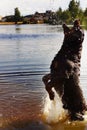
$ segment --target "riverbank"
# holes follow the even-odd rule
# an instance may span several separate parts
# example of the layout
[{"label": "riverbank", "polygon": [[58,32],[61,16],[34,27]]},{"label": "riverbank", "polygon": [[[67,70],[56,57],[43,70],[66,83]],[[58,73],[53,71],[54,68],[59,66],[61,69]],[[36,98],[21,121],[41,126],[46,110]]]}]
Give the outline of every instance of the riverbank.
[{"label": "riverbank", "polygon": [[[0,22],[0,25],[15,25],[15,22]],[[16,24],[23,24],[23,22],[19,22]]]}]

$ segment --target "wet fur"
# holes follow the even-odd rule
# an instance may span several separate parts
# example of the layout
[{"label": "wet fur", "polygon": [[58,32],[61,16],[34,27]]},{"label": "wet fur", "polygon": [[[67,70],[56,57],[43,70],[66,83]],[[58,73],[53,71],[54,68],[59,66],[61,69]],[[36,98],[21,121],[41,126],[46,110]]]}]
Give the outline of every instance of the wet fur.
[{"label": "wet fur", "polygon": [[63,44],[61,48],[56,55],[53,60],[50,67],[50,74],[45,75],[43,78],[44,84],[45,82],[46,89],[48,92],[51,100],[53,100],[54,96],[54,92],[53,94],[52,89],[53,86],[61,98],[61,101],[62,99],[64,109],[67,109],[71,115],[74,115],[74,119],[82,119],[75,115],[77,113],[84,114],[85,109],[86,111],[86,106],[85,99],[84,99],[82,90],[80,86],[79,78],[80,74],[80,64],[82,48],[82,44],[84,39],[84,33],[77,21],[75,21],[74,25],[71,29],[64,24],[63,26],[64,34],[64,39]]}]

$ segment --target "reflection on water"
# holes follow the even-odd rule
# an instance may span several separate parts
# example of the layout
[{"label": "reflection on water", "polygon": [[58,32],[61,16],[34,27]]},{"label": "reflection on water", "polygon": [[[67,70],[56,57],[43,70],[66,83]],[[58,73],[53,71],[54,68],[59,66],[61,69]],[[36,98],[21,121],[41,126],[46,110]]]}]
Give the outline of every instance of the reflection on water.
[{"label": "reflection on water", "polygon": [[[17,26],[13,25],[9,26],[10,25],[6,26],[0,26],[0,127],[5,127],[3,126],[8,125],[9,129],[15,130],[19,130],[20,129],[16,127],[20,127],[22,126],[21,130],[23,129],[28,130],[26,129],[33,130],[31,129],[43,130],[47,129],[48,130],[56,130],[57,128],[61,130],[68,130],[68,128],[64,126],[64,125],[60,123],[56,125],[51,127],[50,125],[45,124],[41,122],[41,116],[43,108],[43,102],[45,95],[46,97],[46,92],[44,88],[44,85],[41,80],[43,75],[49,72],[49,70],[50,64],[54,56],[60,48],[62,43],[63,38],[63,34],[61,26],[36,25],[21,25]],[[83,89],[85,97],[87,98],[86,92],[87,92],[86,84],[87,78],[87,62],[86,57],[87,53],[86,49],[87,47],[86,40],[87,42],[87,38],[85,35],[85,39],[83,46],[82,60],[81,73],[81,82]],[[87,33],[85,30],[85,34],[86,36],[87,34]],[[69,128],[72,129],[74,128]]]}]

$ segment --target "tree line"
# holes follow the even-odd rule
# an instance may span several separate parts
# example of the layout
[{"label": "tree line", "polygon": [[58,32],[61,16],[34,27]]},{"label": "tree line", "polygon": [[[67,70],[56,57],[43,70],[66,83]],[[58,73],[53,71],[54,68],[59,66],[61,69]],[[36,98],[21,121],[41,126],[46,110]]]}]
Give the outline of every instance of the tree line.
[{"label": "tree line", "polygon": [[[81,7],[80,6],[80,1],[78,2],[74,0],[71,0],[69,4],[67,9],[66,10],[62,10],[62,9],[60,6],[59,8],[56,12],[52,12],[49,17],[47,21],[46,22],[46,23],[51,24],[62,24],[62,22],[64,22],[68,24],[70,24],[74,21],[72,20],[79,19],[80,19],[81,23],[86,25],[87,21],[87,8],[83,11]],[[21,14],[21,13],[18,8],[15,8],[14,11],[14,15],[12,17],[8,17],[7,20],[8,22],[11,21],[16,23],[17,25],[17,22],[25,20],[24,19],[23,15],[22,17]]]},{"label": "tree line", "polygon": [[73,20],[78,19],[82,20],[81,21],[81,23],[85,23],[87,20],[87,8],[83,11],[81,7],[80,6],[80,1],[78,2],[74,0],[71,0],[69,4],[68,9],[67,9],[63,11],[61,7],[60,7],[56,13],[58,21],[62,21],[68,23],[68,24],[73,22]]}]

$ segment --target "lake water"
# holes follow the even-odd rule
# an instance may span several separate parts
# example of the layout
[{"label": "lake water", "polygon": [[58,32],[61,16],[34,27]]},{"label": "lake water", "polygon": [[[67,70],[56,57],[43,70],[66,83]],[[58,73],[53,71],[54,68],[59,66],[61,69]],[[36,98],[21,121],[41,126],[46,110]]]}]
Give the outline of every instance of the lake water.
[{"label": "lake water", "polygon": [[[42,82],[42,76],[49,72],[49,70],[50,64],[53,58],[60,48],[61,47],[64,35],[61,26],[41,25],[2,25],[4,26],[0,26],[0,127],[3,129],[8,130],[28,130],[45,130],[45,126],[47,129],[48,127],[44,125],[41,121],[41,113],[42,115],[44,97],[46,96],[46,92],[44,88],[44,84]],[[87,99],[87,94],[86,96],[87,90],[87,42],[87,32],[85,29],[85,39],[83,45],[82,57],[81,68],[81,84],[85,98]],[[31,125],[25,128],[21,128],[20,124],[24,123],[29,125],[29,121]],[[35,129],[30,127],[35,126]],[[38,120],[39,122],[39,128],[38,125]],[[8,126],[9,128],[6,127]]]}]

